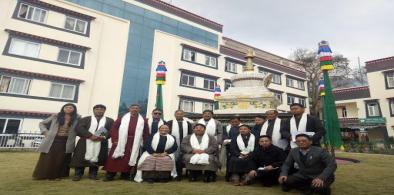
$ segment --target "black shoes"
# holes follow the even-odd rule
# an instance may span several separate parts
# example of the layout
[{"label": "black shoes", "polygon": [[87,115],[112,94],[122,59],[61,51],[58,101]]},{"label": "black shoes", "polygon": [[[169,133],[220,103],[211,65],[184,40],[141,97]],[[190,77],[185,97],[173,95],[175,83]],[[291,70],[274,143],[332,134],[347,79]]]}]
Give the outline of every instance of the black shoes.
[{"label": "black shoes", "polygon": [[114,177],[111,177],[106,175],[103,179],[104,183],[105,182],[113,181],[114,179]]}]

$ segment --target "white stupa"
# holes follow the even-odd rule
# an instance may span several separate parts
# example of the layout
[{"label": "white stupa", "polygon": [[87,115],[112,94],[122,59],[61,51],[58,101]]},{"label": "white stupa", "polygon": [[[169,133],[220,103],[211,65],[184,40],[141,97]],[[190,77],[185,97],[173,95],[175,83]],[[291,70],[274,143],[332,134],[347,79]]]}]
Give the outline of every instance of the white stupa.
[{"label": "white stupa", "polygon": [[231,78],[232,86],[224,92],[218,97],[216,99],[219,103],[219,109],[215,110],[215,114],[234,114],[257,113],[261,114],[266,112],[267,110],[276,109],[280,102],[276,98],[273,92],[269,91],[267,88],[271,82],[272,78],[272,74],[265,75],[261,73],[254,71],[253,63],[254,53],[252,50],[248,50],[246,57],[245,55],[246,63],[242,73],[236,75]]}]

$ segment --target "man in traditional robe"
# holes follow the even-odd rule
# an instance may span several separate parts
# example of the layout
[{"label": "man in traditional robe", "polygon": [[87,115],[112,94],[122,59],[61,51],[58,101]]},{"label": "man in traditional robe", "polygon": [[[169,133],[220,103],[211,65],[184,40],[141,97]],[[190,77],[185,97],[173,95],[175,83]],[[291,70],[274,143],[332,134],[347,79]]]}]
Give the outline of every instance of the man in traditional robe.
[{"label": "man in traditional robe", "polygon": [[[302,190],[304,194],[331,194],[330,185],[335,181],[334,173],[337,167],[335,159],[326,151],[319,147],[312,146],[312,140],[310,136],[306,134],[299,134],[295,136],[298,147],[292,149],[286,159],[281,169],[280,176],[278,180],[282,185],[282,191],[288,191],[294,188]],[[288,172],[294,165],[297,169],[296,173],[291,174]]]},{"label": "man in traditional robe", "polygon": [[169,134],[169,126],[165,124],[160,126],[157,133],[150,136],[144,145],[145,152],[141,156],[138,162],[138,166],[137,173],[134,179],[134,181],[138,182],[147,181],[148,183],[152,183],[158,181],[169,181],[172,175],[174,179],[177,175],[175,167],[175,153],[177,150],[178,146],[175,140],[175,137]]},{"label": "man in traditional robe", "polygon": [[202,114],[202,117],[204,117],[197,122],[197,123],[204,124],[206,127],[206,133],[211,136],[214,136],[216,139],[219,145],[221,145],[222,141],[223,132],[223,128],[221,122],[213,118],[213,114],[214,114],[212,110],[204,110]]},{"label": "man in traditional robe", "polygon": [[294,103],[290,105],[290,109],[293,115],[290,120],[288,120],[283,124],[285,125],[282,129],[281,134],[283,138],[290,140],[290,144],[291,148],[297,147],[295,138],[297,134],[302,133],[306,134],[312,137],[312,146],[320,146],[320,142],[321,138],[325,135],[325,130],[321,122],[318,118],[311,116],[305,113],[305,109],[303,105],[298,103]]},{"label": "man in traditional robe", "polygon": [[265,117],[264,119],[263,115],[259,115],[255,117],[255,124],[252,129],[252,134],[256,135],[255,136],[255,137],[259,137],[260,135],[261,129],[265,121]]},{"label": "man in traditional robe", "polygon": [[83,176],[85,167],[89,167],[89,179],[96,179],[99,166],[103,166],[106,161],[108,153],[108,145],[109,131],[115,121],[111,118],[103,116],[107,108],[104,105],[100,104],[93,106],[93,112],[94,116],[88,116],[80,119],[75,130],[77,134],[80,138],[74,151],[70,166],[75,168],[75,176],[73,177],[73,181],[79,181]]},{"label": "man in traditional robe", "polygon": [[231,179],[235,185],[242,185],[246,184],[247,175],[251,169],[250,162],[251,158],[251,154],[252,154],[255,148],[256,143],[255,136],[251,132],[251,128],[247,125],[241,125],[239,128],[239,134],[231,140],[230,149],[230,157],[228,162],[227,171],[231,175]]},{"label": "man in traditional robe", "polygon": [[183,154],[183,158],[186,168],[189,173],[189,181],[193,182],[197,180],[200,175],[204,175],[204,182],[211,182],[216,181],[216,172],[220,165],[218,158],[218,145],[217,141],[214,137],[210,135],[205,132],[205,125],[198,123],[194,126],[193,131],[194,133],[185,137],[182,142],[181,146],[181,150]]},{"label": "man in traditional robe", "polygon": [[129,112],[124,115],[116,120],[113,125],[110,131],[112,146],[106,163],[104,168],[107,172],[105,177],[103,181],[112,181],[117,172],[121,172],[121,178],[125,180],[131,180],[130,172],[136,165],[137,160],[139,153],[140,147],[143,141],[147,139],[149,135],[149,127],[146,120],[139,114],[140,110],[140,105],[134,104],[129,107]]},{"label": "man in traditional robe", "polygon": [[272,144],[271,136],[266,135],[262,135],[259,139],[257,148],[254,151],[251,156],[251,170],[248,175],[249,178],[246,180],[257,180],[262,183],[263,186],[269,187],[274,185],[278,183],[278,179],[281,167],[286,157],[286,153],[280,148]]},{"label": "man in traditional robe", "polygon": [[152,112],[152,117],[148,119],[149,129],[149,133],[150,135],[154,135],[158,131],[158,127],[159,127],[165,123],[165,122],[162,118],[162,110],[158,108],[155,108]]},{"label": "man in traditional robe", "polygon": [[[175,114],[175,119],[168,121],[167,123],[169,126],[170,130],[170,134],[175,137],[176,142],[178,146],[182,143],[183,138],[192,133],[192,124],[184,118],[184,111],[182,110],[176,110],[174,116]],[[182,177],[182,170],[184,166],[183,162],[182,161],[182,155],[180,151],[180,147],[179,146],[178,149],[176,153],[175,154],[176,162],[177,180],[180,181]]]},{"label": "man in traditional robe", "polygon": [[241,120],[239,116],[233,116],[230,120],[230,124],[227,125],[226,128],[223,133],[223,149],[220,151],[226,155],[220,155],[221,159],[221,163],[226,165],[226,169],[225,180],[228,181],[229,181],[230,177],[230,175],[228,171],[229,167],[228,168],[231,152],[230,154],[230,149],[231,141],[239,135],[239,129],[241,125]]},{"label": "man in traditional robe", "polygon": [[281,123],[285,123],[279,118],[278,117],[278,111],[276,110],[270,110],[266,111],[266,119],[267,119],[264,123],[261,128],[260,133],[258,136],[259,137],[263,135],[268,135],[270,138],[271,136],[272,144],[284,150],[288,147],[289,142],[288,139],[284,139],[281,133],[282,132],[284,131],[280,129],[285,127],[286,126]]}]

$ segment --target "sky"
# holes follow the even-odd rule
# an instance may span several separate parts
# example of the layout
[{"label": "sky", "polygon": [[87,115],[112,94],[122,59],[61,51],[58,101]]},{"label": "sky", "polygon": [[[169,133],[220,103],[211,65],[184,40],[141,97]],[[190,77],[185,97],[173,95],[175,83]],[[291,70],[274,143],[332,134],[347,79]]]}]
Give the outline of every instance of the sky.
[{"label": "sky", "polygon": [[288,0],[165,0],[166,2],[224,25],[223,34],[225,36],[283,57],[289,57],[296,48],[303,48],[317,50],[317,44],[322,40],[328,41],[334,54],[341,54],[348,58],[352,67],[358,67],[358,56],[363,67],[365,61],[394,56],[394,0]]}]

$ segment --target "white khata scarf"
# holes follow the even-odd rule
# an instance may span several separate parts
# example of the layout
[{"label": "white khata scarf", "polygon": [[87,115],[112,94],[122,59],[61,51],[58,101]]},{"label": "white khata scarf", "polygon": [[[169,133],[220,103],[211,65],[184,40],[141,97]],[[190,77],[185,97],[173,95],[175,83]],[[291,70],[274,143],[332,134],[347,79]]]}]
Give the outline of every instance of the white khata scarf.
[{"label": "white khata scarf", "polygon": [[188,124],[186,120],[184,118],[182,122],[183,132],[183,136],[181,139],[180,137],[178,121],[175,119],[173,119],[172,124],[172,128],[171,133],[175,138],[179,149],[180,147],[180,143],[181,145],[180,141],[185,137],[188,135]]},{"label": "white khata scarf", "polygon": [[[128,129],[130,121],[130,116],[131,116],[130,112],[129,112],[122,117],[121,122],[119,129],[119,134],[118,143],[116,148],[112,156],[114,158],[124,157],[125,147],[127,142],[128,134]],[[142,136],[144,128],[144,122],[145,124],[144,118],[140,115],[138,115],[138,119],[135,131],[135,134],[129,162],[130,167],[131,166],[135,166],[139,152],[140,146],[142,142]]]},{"label": "white khata scarf", "polygon": [[[174,137],[168,134],[166,135],[167,139],[165,146],[165,150],[167,150],[169,149],[174,145],[175,141]],[[160,133],[158,132],[153,136],[151,145],[154,150],[156,151],[160,138]],[[172,160],[174,164],[174,167],[172,171],[171,170],[171,175],[172,177],[176,177],[177,176],[175,164],[175,158],[174,153],[170,154],[169,155],[169,156]],[[151,155],[146,150],[141,156],[138,162],[138,166],[139,166],[144,162],[147,157]],[[137,169],[137,171],[135,177],[134,176],[134,181],[138,182],[142,182],[143,181],[142,176],[142,171]]]},{"label": "white khata scarf", "polygon": [[[284,150],[285,150],[288,144],[289,143],[285,140],[287,139],[281,139],[280,129],[281,127],[281,120],[280,118],[276,118],[275,121],[272,134],[272,144],[281,148]],[[269,124],[268,119],[263,125],[260,132],[260,136],[268,134],[267,133],[268,125],[268,122]]]},{"label": "white khata scarf", "polygon": [[[202,137],[201,143],[199,143],[195,133],[193,133],[190,138],[190,143],[193,149],[196,150],[204,150],[208,148],[209,141],[209,137],[207,133],[204,133],[204,135]],[[195,154],[191,157],[190,162],[192,164],[200,164],[204,165],[205,164],[209,164],[209,155],[205,153],[201,154]]]},{"label": "white khata scarf", "polygon": [[[98,157],[100,152],[101,146],[101,142],[97,141],[93,141],[89,139],[86,139],[86,145],[85,160],[95,163],[96,162],[98,162]],[[106,121],[107,121],[105,116],[102,117],[98,123],[97,120],[93,115],[91,118],[90,128],[89,126],[89,132],[93,134],[94,135],[96,130],[101,128],[104,127],[105,127]]]},{"label": "white khata scarf", "polygon": [[295,140],[296,135],[302,132],[306,132],[307,118],[307,114],[305,113],[303,113],[299,123],[298,129],[297,127],[295,118],[293,115],[292,118],[290,120],[290,127],[291,139],[291,143],[290,141],[291,148],[293,148],[297,147],[297,144],[295,143],[296,139]]},{"label": "white khata scarf", "polygon": [[216,136],[216,123],[214,119],[212,118],[209,120],[207,124],[206,123],[204,119],[203,118],[201,119],[197,122],[206,126],[206,132],[207,134],[212,136]]},{"label": "white khata scarf", "polygon": [[237,137],[237,143],[238,147],[240,150],[241,154],[249,154],[249,153],[254,151],[255,141],[255,136],[252,134],[251,133],[248,141],[248,146],[246,147],[244,142],[243,141],[241,134],[240,133]]},{"label": "white khata scarf", "polygon": [[[152,126],[153,118],[150,118],[148,119],[149,131],[150,136],[152,134],[151,129],[152,131]],[[160,119],[158,124],[158,128],[165,123],[164,122],[162,119],[161,119]]]}]

